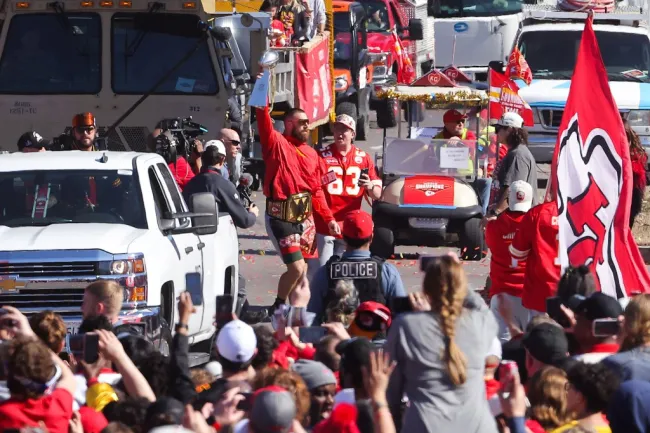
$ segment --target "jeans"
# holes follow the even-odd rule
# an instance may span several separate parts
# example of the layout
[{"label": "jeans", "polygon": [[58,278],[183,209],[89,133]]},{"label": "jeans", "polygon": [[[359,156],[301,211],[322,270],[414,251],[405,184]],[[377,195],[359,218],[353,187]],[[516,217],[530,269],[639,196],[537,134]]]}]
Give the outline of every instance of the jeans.
[{"label": "jeans", "polygon": [[328,236],[317,234],[317,245],[319,257],[317,258],[307,260],[308,266],[307,276],[310,282],[318,269],[326,264],[329,259],[334,255],[341,256],[346,248],[345,243],[342,239],[338,239],[332,236]]},{"label": "jeans", "polygon": [[523,332],[534,315],[530,312],[532,311],[523,307],[521,298],[505,293],[500,293],[500,294],[492,296],[490,303],[490,308],[496,318],[499,329],[497,336],[502,343],[509,341],[511,337],[509,329],[505,321],[501,316],[499,312],[499,303],[502,299],[510,304],[510,308],[512,317],[513,324],[520,328]]},{"label": "jeans", "polygon": [[474,184],[474,188],[479,198],[480,203],[482,208],[483,215],[486,215],[489,203],[491,186],[492,182],[492,178],[477,178]]}]

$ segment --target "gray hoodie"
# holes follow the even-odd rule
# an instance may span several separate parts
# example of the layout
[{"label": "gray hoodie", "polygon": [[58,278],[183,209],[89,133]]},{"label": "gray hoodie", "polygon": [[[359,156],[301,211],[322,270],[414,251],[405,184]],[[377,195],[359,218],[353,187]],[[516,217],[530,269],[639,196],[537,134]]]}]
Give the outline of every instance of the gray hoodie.
[{"label": "gray hoodie", "polygon": [[467,381],[458,387],[451,383],[443,360],[444,338],[437,315],[427,312],[410,313],[401,315],[393,322],[384,348],[398,364],[390,380],[387,394],[393,417],[399,427],[399,416],[402,396],[405,392],[410,403],[403,419],[401,432],[418,433],[458,432],[469,433],[497,433],[497,427],[487,402],[484,378],[485,358],[497,333],[498,327],[492,312],[479,295],[471,291],[466,299],[464,308],[456,324],[455,341],[467,359]]}]

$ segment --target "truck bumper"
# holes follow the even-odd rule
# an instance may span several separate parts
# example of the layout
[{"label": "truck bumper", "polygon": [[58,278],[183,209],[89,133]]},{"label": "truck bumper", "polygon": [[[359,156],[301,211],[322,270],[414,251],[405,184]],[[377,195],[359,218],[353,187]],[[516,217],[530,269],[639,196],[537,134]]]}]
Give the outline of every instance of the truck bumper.
[{"label": "truck bumper", "polygon": [[536,163],[540,164],[545,163],[551,163],[552,161],[556,143],[557,133],[548,134],[529,132],[528,147],[535,159]]}]

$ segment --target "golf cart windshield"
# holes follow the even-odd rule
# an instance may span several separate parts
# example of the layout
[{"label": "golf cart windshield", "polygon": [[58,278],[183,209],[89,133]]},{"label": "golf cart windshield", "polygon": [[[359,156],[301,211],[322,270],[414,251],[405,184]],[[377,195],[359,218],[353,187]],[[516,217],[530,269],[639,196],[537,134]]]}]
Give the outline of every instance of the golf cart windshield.
[{"label": "golf cart windshield", "polygon": [[395,175],[435,175],[450,176],[466,178],[475,176],[476,172],[475,158],[476,154],[476,140],[444,139],[431,139],[424,137],[416,139],[387,138],[385,152],[383,158],[384,173]]}]

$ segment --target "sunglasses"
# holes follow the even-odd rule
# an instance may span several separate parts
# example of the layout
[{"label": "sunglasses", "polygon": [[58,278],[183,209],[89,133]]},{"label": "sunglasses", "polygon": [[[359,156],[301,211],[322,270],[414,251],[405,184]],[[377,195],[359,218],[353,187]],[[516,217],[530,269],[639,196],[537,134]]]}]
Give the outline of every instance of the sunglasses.
[{"label": "sunglasses", "polygon": [[296,123],[301,126],[308,126],[310,122],[309,121],[308,119],[296,119],[295,122]]},{"label": "sunglasses", "polygon": [[235,146],[241,145],[239,144],[242,143],[238,140],[230,140],[230,143]]},{"label": "sunglasses", "polygon": [[75,130],[79,133],[80,133],[84,132],[89,133],[95,130],[95,127],[93,126],[79,126],[81,127],[76,127]]}]

